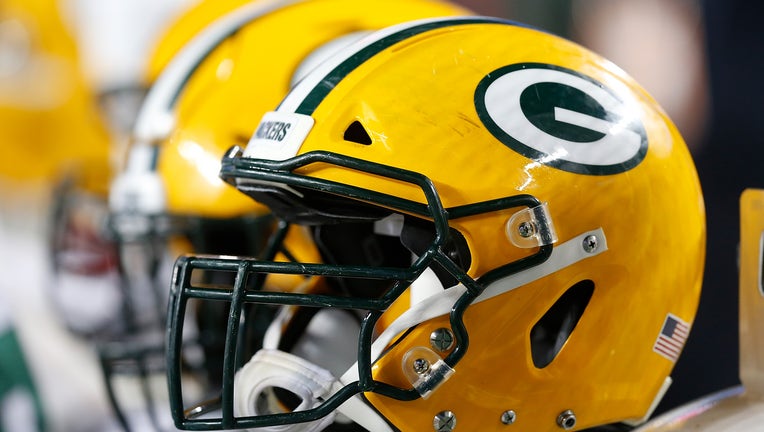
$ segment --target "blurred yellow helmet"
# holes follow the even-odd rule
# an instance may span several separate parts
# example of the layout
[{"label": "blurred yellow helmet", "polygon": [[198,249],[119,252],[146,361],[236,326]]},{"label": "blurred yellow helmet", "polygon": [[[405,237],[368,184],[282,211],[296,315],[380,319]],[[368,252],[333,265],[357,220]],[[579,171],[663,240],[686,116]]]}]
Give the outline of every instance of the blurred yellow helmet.
[{"label": "blurred yellow helmet", "polygon": [[[275,106],[301,77],[330,54],[366,34],[389,25],[417,18],[466,14],[465,10],[452,4],[435,0],[378,0],[361,2],[345,0],[263,1],[205,2],[180,19],[159,45],[149,66],[148,77],[154,81],[138,114],[124,168],[113,181],[109,194],[111,219],[119,242],[125,278],[129,280],[142,273],[127,263],[138,256],[149,260],[183,251],[244,255],[262,254],[277,259],[317,259],[315,248],[300,228],[279,231],[290,245],[289,250],[263,251],[265,242],[275,226],[267,208],[252,201],[219,179],[220,161],[228,147],[244,144],[253,131],[253,121]],[[204,329],[201,334],[214,334],[227,312],[212,308],[196,311],[193,323]],[[300,276],[269,278],[270,289],[315,289]],[[208,367],[216,365],[217,340],[203,342]],[[182,40],[189,36],[188,42],[176,53],[174,40]],[[163,250],[168,238],[185,240]],[[211,15],[218,15],[209,25],[198,25]],[[266,322],[271,316],[262,310],[260,315]],[[166,285],[161,285],[159,291],[166,295]]]},{"label": "blurred yellow helmet", "polygon": [[53,0],[8,0],[0,4],[0,150],[3,156],[0,160],[0,177],[25,181],[40,179],[49,180],[65,169],[85,165],[101,166],[107,173],[109,158],[109,142],[108,131],[95,103],[94,94],[80,71],[78,61],[79,52],[74,40],[62,21],[57,2]]},{"label": "blurred yellow helmet", "polygon": [[[221,155],[232,145],[245,143],[252,132],[252,120],[275,106],[299,77],[333,51],[370,31],[399,22],[422,17],[464,14],[465,10],[448,3],[438,1],[364,2],[329,0],[295,1],[284,0],[248,2],[201,32],[166,67],[149,94],[138,119],[126,168],[112,187],[112,207],[116,213],[134,206],[144,213],[186,214],[222,218],[263,211],[261,207],[223,183],[218,176]],[[243,2],[229,1],[213,7],[221,11]],[[198,13],[178,23],[194,27]],[[161,45],[156,54],[160,60],[168,57]],[[131,204],[125,200],[140,194],[144,196]],[[149,184],[155,185],[156,191],[148,192]],[[139,183],[142,190],[131,192]]]},{"label": "blurred yellow helmet", "polygon": [[[106,157],[106,145],[111,140],[113,147],[118,138],[115,133],[110,139],[104,134],[102,138],[104,159],[84,166],[85,169],[72,170],[58,182],[54,197],[53,222],[51,242],[55,280],[55,295],[66,324],[75,333],[98,338],[123,331],[126,324],[123,314],[133,315],[135,307],[128,307],[119,299],[129,294],[119,289],[117,248],[110,233],[107,200],[112,173]],[[143,79],[148,85],[157,79],[160,70],[167,66],[172,56],[176,54],[207,25],[245,3],[245,0],[203,1],[184,11],[167,28],[148,59]],[[82,296],[94,296],[96,291],[101,301],[81,302]],[[79,139],[77,131],[69,131],[75,135],[65,139]],[[75,49],[73,40],[68,40],[71,48]],[[122,155],[111,155],[119,160]],[[87,95],[95,99],[95,93]],[[77,141],[84,145],[86,141]]]},{"label": "blurred yellow helmet", "polygon": [[201,0],[180,15],[165,29],[156,44],[151,51],[144,73],[144,82],[154,83],[174,57],[193,39],[207,27],[218,19],[246,4],[251,3],[253,0],[220,0],[216,1],[206,0]]},{"label": "blurred yellow helmet", "polygon": [[[695,316],[701,287],[705,242],[703,198],[691,156],[675,126],[650,96],[618,67],[581,46],[544,32],[493,18],[466,17],[423,20],[387,28],[349,46],[311,70],[256,127],[245,148],[234,148],[224,157],[220,176],[269,208],[282,220],[312,226],[322,262],[274,262],[251,259],[191,256],[178,260],[173,279],[168,359],[175,422],[179,427],[278,428],[288,424],[296,430],[322,430],[328,418],[349,418],[371,431],[504,431],[509,424],[526,431],[576,430],[646,418],[662,396]],[[242,360],[236,354],[239,308],[258,303],[300,305],[325,319],[323,333],[307,324],[275,327],[261,350],[235,374],[224,368],[221,417],[196,420],[184,414],[179,359],[185,302],[215,299],[233,303],[225,334],[228,367]],[[244,282],[263,274],[300,274],[325,277],[332,295],[273,293],[250,288]],[[238,272],[233,288],[208,290],[193,279],[201,271]],[[323,311],[356,311],[358,339],[334,327]],[[311,350],[297,350],[305,339],[315,339]],[[354,351],[350,358],[340,358],[340,346]]]}]

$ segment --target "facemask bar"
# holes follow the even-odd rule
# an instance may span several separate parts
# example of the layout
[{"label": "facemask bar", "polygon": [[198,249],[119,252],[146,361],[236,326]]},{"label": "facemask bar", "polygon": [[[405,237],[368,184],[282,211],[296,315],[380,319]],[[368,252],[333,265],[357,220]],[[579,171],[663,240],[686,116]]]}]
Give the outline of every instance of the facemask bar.
[{"label": "facemask bar", "polygon": [[[374,327],[384,312],[429,265],[438,263],[466,287],[466,292],[455,302],[450,314],[450,322],[456,340],[454,349],[443,361],[452,369],[465,354],[469,344],[469,337],[463,318],[465,311],[490,282],[543,263],[551,254],[552,244],[542,245],[532,254],[491,271],[476,281],[441,251],[449,236],[448,220],[516,207],[534,208],[541,204],[535,197],[523,194],[445,209],[432,181],[419,173],[327,152],[311,152],[283,161],[276,161],[241,158],[241,150],[235,146],[222,161],[221,178],[232,183],[260,182],[273,185],[319,191],[372,203],[391,209],[433,220],[435,227],[435,237],[430,246],[407,269],[282,262],[269,262],[253,259],[193,256],[181,257],[176,263],[168,312],[168,341],[167,362],[171,409],[176,426],[182,429],[203,430],[254,428],[313,421],[329,414],[354,395],[364,392],[373,392],[399,400],[413,400],[421,397],[415,388],[404,389],[373,379],[371,349]],[[241,327],[241,310],[246,303],[345,308],[369,311],[362,321],[358,342],[358,381],[347,384],[317,407],[303,411],[236,418],[233,411],[233,383],[237,365],[248,360],[239,357],[237,340]],[[195,415],[209,411],[202,405],[185,412],[181,390],[180,361],[182,326],[187,302],[191,298],[231,302],[225,346],[222,393],[220,399],[221,417],[214,419],[194,419]],[[352,298],[327,295],[262,291],[264,276],[271,273],[394,280],[392,287],[380,298]],[[427,204],[352,186],[296,174],[296,170],[319,162],[411,184],[421,190]],[[194,270],[235,272],[236,276],[234,289],[208,289],[192,285],[191,276]],[[259,277],[259,285],[247,290],[247,281],[252,277]]]},{"label": "facemask bar", "polygon": [[157,410],[158,406],[157,399],[151,389],[149,383],[150,377],[164,371],[164,366],[157,361],[165,355],[161,345],[152,340],[150,341],[137,341],[129,346],[123,343],[98,345],[98,354],[100,367],[106,387],[106,393],[117,420],[125,431],[133,430],[128,420],[129,416],[122,408],[123,404],[118,401],[117,394],[113,380],[116,376],[125,375],[136,376],[140,377],[139,383],[141,396],[150,421],[159,431],[161,423],[159,419],[161,415]]},{"label": "facemask bar", "polygon": [[[152,304],[157,307],[158,327],[163,327],[166,314],[164,287],[158,286],[158,267],[168,239],[173,236],[191,238],[195,223],[194,219],[168,215],[165,211],[165,190],[156,172],[160,143],[171,135],[175,123],[174,112],[181,95],[189,80],[206,58],[224,42],[250,22],[270,12],[295,3],[300,0],[275,0],[267,2],[243,5],[215,21],[191,41],[177,54],[147,93],[135,118],[125,171],[116,178],[110,192],[111,213],[108,222],[110,233],[119,247],[119,289],[124,299],[122,315],[129,335],[140,331],[142,326],[135,320],[136,308],[133,304],[130,271],[126,266],[124,253],[129,249],[144,255],[149,275],[144,275],[151,285]],[[122,410],[113,395],[112,376],[120,371],[112,366],[117,360],[134,360],[135,368],[144,377],[145,363],[144,348],[129,349],[125,346],[116,351],[111,345],[99,347],[102,369],[110,402],[122,425],[128,430]],[[157,429],[161,429],[155,421],[155,414],[149,409],[150,417]]]},{"label": "facemask bar", "polygon": [[[273,10],[294,2],[287,0],[264,5],[246,5],[236,9],[220,18],[188,43],[168,65],[148,92],[137,116],[132,134],[132,143],[127,162],[126,173],[139,172],[141,181],[139,190],[135,190],[135,178],[131,177],[127,183],[119,181],[125,173],[121,174],[114,183],[110,195],[110,208],[109,227],[113,238],[120,244],[131,243],[143,243],[150,261],[149,267],[156,267],[158,254],[161,249],[157,243],[165,241],[172,234],[184,231],[184,219],[164,214],[164,189],[155,172],[160,142],[168,138],[172,130],[174,110],[181,94],[190,78],[200,65],[217,47],[251,21]],[[120,268],[121,289],[124,295],[129,295],[124,268]],[[126,314],[129,323],[132,310],[128,310]]]}]

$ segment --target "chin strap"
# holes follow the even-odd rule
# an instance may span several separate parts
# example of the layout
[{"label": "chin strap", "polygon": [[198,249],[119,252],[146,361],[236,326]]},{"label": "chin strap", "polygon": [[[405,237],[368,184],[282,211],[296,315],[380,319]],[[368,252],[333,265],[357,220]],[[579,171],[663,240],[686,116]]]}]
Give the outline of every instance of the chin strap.
[{"label": "chin strap", "polygon": [[[325,369],[298,356],[274,349],[261,349],[237,373],[235,378],[234,395],[235,404],[234,408],[236,416],[251,416],[287,412],[273,392],[274,388],[286,389],[301,398],[301,403],[292,411],[300,411],[316,407],[326,399],[344,386],[342,382]],[[343,403],[337,410],[322,418],[312,422],[266,427],[259,429],[268,432],[318,432],[324,430],[336,420],[341,423],[354,422],[371,432],[392,432],[391,428],[383,418],[360,398],[356,395]]]},{"label": "chin strap", "polygon": [[[302,401],[293,411],[301,411],[313,408],[321,404],[323,399],[329,396],[341,387],[339,381],[328,371],[299,357],[282,351],[270,349],[262,349],[255,354],[250,361],[237,372],[235,379],[235,415],[240,416],[250,416],[289,412],[278,400],[273,389],[278,388],[284,389],[298,396]],[[332,413],[322,418],[312,422],[266,427],[262,428],[263,431],[294,432],[317,432],[322,430],[334,421],[336,413]]]}]

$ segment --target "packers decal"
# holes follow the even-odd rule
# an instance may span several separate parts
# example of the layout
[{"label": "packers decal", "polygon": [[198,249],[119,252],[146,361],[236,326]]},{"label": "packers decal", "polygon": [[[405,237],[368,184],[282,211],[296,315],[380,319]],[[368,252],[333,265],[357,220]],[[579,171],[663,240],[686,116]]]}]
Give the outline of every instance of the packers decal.
[{"label": "packers decal", "polygon": [[251,138],[244,152],[244,157],[260,159],[283,160],[296,156],[303,142],[314,125],[314,119],[309,116],[295,113],[281,112],[266,112],[254,134]]},{"label": "packers decal", "polygon": [[571,70],[546,64],[522,63],[503,67],[487,75],[478,85],[475,95],[475,104],[480,119],[494,136],[511,149],[540,163],[573,173],[595,175],[617,174],[636,167],[646,155],[648,143],[644,127],[634,109],[633,102],[623,100],[613,91],[591,78]]}]

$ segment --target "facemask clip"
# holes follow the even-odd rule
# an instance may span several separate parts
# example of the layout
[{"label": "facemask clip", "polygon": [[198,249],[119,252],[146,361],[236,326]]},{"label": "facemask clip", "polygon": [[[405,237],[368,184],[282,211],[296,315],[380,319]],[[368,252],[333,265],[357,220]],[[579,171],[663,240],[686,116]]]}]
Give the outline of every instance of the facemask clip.
[{"label": "facemask clip", "polygon": [[531,248],[538,247],[555,243],[558,239],[548,208],[548,203],[543,203],[535,207],[527,208],[517,212],[510,217],[506,224],[505,229],[506,234],[511,243],[520,248]]},{"label": "facemask clip", "polygon": [[425,347],[419,346],[411,349],[403,356],[402,365],[404,374],[423,399],[427,399],[431,394],[435,390],[453,375],[455,371],[447,364],[442,360],[440,356],[430,349]]}]

